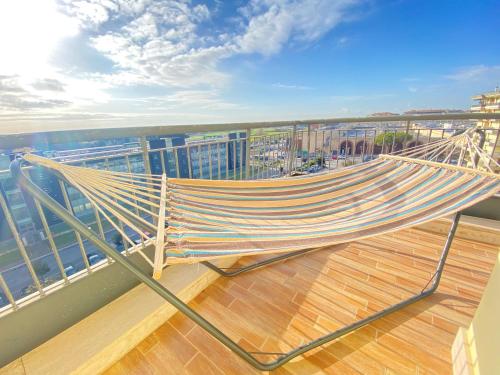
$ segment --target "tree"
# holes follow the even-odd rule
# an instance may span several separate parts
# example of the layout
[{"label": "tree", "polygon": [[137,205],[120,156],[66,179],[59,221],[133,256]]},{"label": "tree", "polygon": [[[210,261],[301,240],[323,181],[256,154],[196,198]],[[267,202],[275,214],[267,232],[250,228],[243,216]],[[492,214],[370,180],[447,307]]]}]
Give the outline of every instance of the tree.
[{"label": "tree", "polygon": [[112,241],[115,245],[119,245],[123,244],[123,238],[121,234],[117,232],[113,234],[111,239]]},{"label": "tree", "polygon": [[375,140],[375,144],[379,146],[385,145],[387,147],[391,147],[393,144],[396,145],[402,146],[404,142],[406,142],[412,139],[411,135],[404,132],[385,132],[387,133],[382,133],[376,136]]},{"label": "tree", "polygon": [[43,278],[49,271],[50,273],[50,268],[48,264],[45,262],[41,261],[37,261],[33,263],[33,267],[35,271],[36,274],[41,278]]}]

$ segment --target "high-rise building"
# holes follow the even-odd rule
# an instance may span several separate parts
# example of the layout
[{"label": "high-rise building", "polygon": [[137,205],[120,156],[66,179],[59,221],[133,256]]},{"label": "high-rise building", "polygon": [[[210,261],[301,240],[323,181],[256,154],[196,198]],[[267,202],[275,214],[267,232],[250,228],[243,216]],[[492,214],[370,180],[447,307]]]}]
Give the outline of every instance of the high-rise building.
[{"label": "high-rise building", "polygon": [[[500,128],[500,121],[498,120],[485,119],[478,122],[478,127],[485,129],[493,129],[484,131],[485,140],[483,148],[490,155],[498,162],[500,162],[500,144],[499,140]],[[472,97],[472,99],[478,101],[478,102],[471,107],[471,112],[500,113],[500,89],[496,87],[495,91],[485,93]],[[495,166],[492,162],[489,167],[496,171],[500,170],[500,168]]]},{"label": "high-rise building", "polygon": [[[23,193],[19,188],[10,175],[10,173],[2,173],[0,176],[0,194],[2,194],[5,200],[17,229],[23,238],[25,233],[31,233],[35,228],[35,221],[32,215],[33,211],[27,202]],[[5,218],[5,213],[0,214],[0,241],[12,238],[12,233],[11,233]],[[7,170],[11,160],[12,155],[0,155],[0,170]]]}]

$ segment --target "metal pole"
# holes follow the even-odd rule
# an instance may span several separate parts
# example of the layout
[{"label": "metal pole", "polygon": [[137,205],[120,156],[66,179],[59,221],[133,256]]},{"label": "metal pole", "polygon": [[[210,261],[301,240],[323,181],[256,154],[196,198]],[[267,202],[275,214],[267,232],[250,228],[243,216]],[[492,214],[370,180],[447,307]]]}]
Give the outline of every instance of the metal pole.
[{"label": "metal pole", "polygon": [[162,285],[144,273],[136,266],[125,257],[114,250],[83,223],[73,215],[67,211],[57,202],[30,181],[19,168],[19,164],[10,166],[11,167],[19,184],[23,186],[33,197],[37,199],[48,209],[52,211],[71,227],[82,234],[91,242],[105,253],[111,257],[119,264],[135,276],[140,281],[144,283],[170,303],[176,308],[195,322],[234,352],[258,369],[266,370],[268,366],[264,366],[251,355],[200,315],[193,310]]},{"label": "metal pole", "polygon": [[397,133],[397,129],[394,129],[393,136],[393,138],[391,146],[391,153],[395,152],[394,151],[395,146],[396,142]]},{"label": "metal pole", "polygon": [[[90,265],[88,261],[81,236],[79,232],[75,230],[75,234],[83,260],[86,269],[89,274],[91,272]],[[62,180],[58,180],[63,196],[64,201],[68,211],[69,212],[74,216],[74,212],[66,189],[66,186]]]},{"label": "metal pole", "polygon": [[145,136],[141,137],[140,138],[140,142],[142,153],[144,163],[145,173],[151,175],[151,168],[149,159],[148,146],[147,140]]},{"label": "metal pole", "polygon": [[119,264],[134,275],[138,280],[144,283],[194,322],[251,365],[262,371],[271,371],[281,366],[296,357],[325,344],[387,315],[403,308],[432,294],[438,287],[442,272],[460,217],[460,213],[456,214],[445,245],[433,277],[433,283],[429,289],[424,289],[418,294],[360,320],[336,330],[308,343],[283,354],[275,360],[265,363],[258,360],[249,352],[244,349],[230,338],[182,301],[162,285],[144,273],[124,256],[116,252],[105,242],[98,237],[79,220],[68,212],[53,199],[30,181],[22,172],[18,160],[11,164],[12,174],[23,187],[34,197],[39,200],[46,207],[57,215],[70,226],[81,233],[105,253],[114,259]]},{"label": "metal pole", "polygon": [[202,151],[202,147],[200,143],[198,146],[198,155],[199,173],[199,178],[202,179],[203,179],[203,164]]},{"label": "metal pole", "polygon": [[[484,130],[480,129],[476,129],[475,131],[479,136],[478,148],[481,150],[483,149],[486,138]],[[475,153],[474,157],[474,161],[473,163],[474,165],[479,166],[479,162],[480,156],[478,153]]]},{"label": "metal pole", "polygon": [[9,210],[3,194],[0,193],[0,206],[4,213],[10,230],[14,238],[18,248],[21,254],[29,272],[37,289],[41,295],[45,295],[43,289],[34,269],[23,242],[17,230],[17,228]]},{"label": "metal pole", "polygon": [[225,147],[226,152],[225,155],[226,162],[225,175],[225,179],[230,179],[228,178],[229,168],[229,141],[227,141]]},{"label": "metal pole", "polygon": [[217,162],[218,178],[220,181],[221,177],[221,161],[220,148],[220,144],[218,141],[217,146]]},{"label": "metal pole", "polygon": [[233,180],[236,180],[236,176],[237,160],[237,153],[236,140],[233,140],[232,143],[232,147],[233,153],[232,151],[233,159]]},{"label": "metal pole", "polygon": [[[239,138],[240,156],[240,169],[239,173],[240,177],[240,180],[243,180],[243,147],[242,140],[243,139]],[[245,151],[245,156],[246,154],[246,149]]]},{"label": "metal pole", "polygon": [[353,156],[352,161],[354,165],[356,161],[355,160],[357,148],[358,131],[356,129],[355,131],[355,137],[353,147],[353,153],[352,151]]},{"label": "metal pole", "polygon": [[288,175],[291,175],[293,172],[293,164],[295,158],[296,160],[296,151],[298,144],[296,139],[297,135],[297,127],[298,126],[294,125],[292,130],[289,147],[288,160]]},{"label": "metal pole", "polygon": [[340,167],[339,166],[339,161],[341,149],[341,132],[339,128],[338,133],[338,144],[337,153],[336,168]]},{"label": "metal pole", "polygon": [[367,146],[367,132],[366,130],[364,131],[363,144],[362,149],[361,162],[363,162],[365,157],[365,154]]},{"label": "metal pole", "polygon": [[208,144],[208,152],[209,170],[209,179],[212,180],[213,178],[213,173],[212,168],[213,170],[212,155],[212,149],[211,144]]},{"label": "metal pole", "polygon": [[[130,255],[129,248],[129,242],[123,239],[123,241],[124,249],[127,255]],[[104,161],[106,170],[110,171],[111,169],[109,162],[109,158],[105,158]],[[125,233],[125,229],[121,220],[118,220],[118,224],[121,231]],[[113,201],[117,203],[118,203],[117,199],[113,197]]]},{"label": "metal pole", "polygon": [[251,128],[250,128],[246,130],[245,157],[245,162],[246,166],[245,171],[245,179],[248,179],[247,180],[251,178],[251,164],[250,160],[251,142]]},{"label": "metal pole", "polygon": [[178,157],[178,149],[176,148],[174,148],[174,157],[175,161],[176,175],[177,178],[180,178],[179,158]]},{"label": "metal pole", "polygon": [[164,153],[163,149],[159,151],[160,158],[162,170],[162,175],[163,173],[168,174],[166,170],[167,168],[167,166],[165,164],[165,160]]},{"label": "metal pole", "polygon": [[187,154],[188,166],[188,170],[189,178],[192,179],[193,177],[192,171],[191,156],[191,150],[189,144],[187,147]]},{"label": "metal pole", "polygon": [[331,165],[333,161],[333,129],[330,129],[330,133],[328,149],[329,160],[328,167],[329,171],[331,169]]},{"label": "metal pole", "polygon": [[320,153],[321,161],[321,169],[326,165],[324,149],[325,137],[325,131],[323,128],[322,133],[321,151]]},{"label": "metal pole", "polygon": [[42,225],[46,234],[49,245],[51,250],[53,254],[60,272],[64,280],[65,284],[69,283],[63,264],[56,246],[44,212],[38,200],[34,199],[35,206],[40,217],[42,222]]},{"label": "metal pole", "polygon": [[4,292],[9,302],[12,306],[13,310],[17,310],[18,308],[18,306],[10,290],[1,273],[0,274],[0,287]]},{"label": "metal pole", "polygon": [[406,128],[405,132],[406,136],[405,139],[407,139],[409,134],[410,126],[410,122],[411,124],[410,120],[407,120],[406,123]]},{"label": "metal pole", "polygon": [[311,140],[311,126],[309,123],[307,126],[308,141],[307,156],[307,162],[311,161],[310,160],[310,156]]}]

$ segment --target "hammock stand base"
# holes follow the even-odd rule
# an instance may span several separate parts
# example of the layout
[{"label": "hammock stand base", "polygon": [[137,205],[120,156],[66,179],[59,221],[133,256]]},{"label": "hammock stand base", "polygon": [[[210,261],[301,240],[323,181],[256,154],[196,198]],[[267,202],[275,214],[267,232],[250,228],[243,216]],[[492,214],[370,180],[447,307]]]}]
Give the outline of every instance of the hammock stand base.
[{"label": "hammock stand base", "polygon": [[[210,262],[206,261],[200,262],[204,265],[215,272],[224,277],[233,277],[243,273],[267,266],[268,265],[281,261],[300,256],[306,253],[321,250],[317,248],[313,248],[311,249],[306,249],[283,254],[262,260],[243,267],[234,268],[232,267],[222,268],[217,266]],[[233,271],[226,271],[231,270]]]},{"label": "hammock stand base", "polygon": [[[256,369],[264,371],[271,371],[281,366],[296,357],[345,335],[365,325],[401,309],[430,295],[435,292],[439,284],[443,270],[460,218],[460,213],[456,213],[436,268],[435,272],[421,292],[386,308],[363,319],[357,321],[285,353],[249,352],[230,338],[211,323],[181,300],[172,292],[142,271],[124,256],[116,251],[83,223],[37,186],[28,178],[20,168],[20,162],[14,161],[11,165],[11,174],[20,186],[45,207],[61,218],[65,223],[85,237],[102,251],[154,291],[216,339]],[[277,359],[267,362],[263,362],[257,359],[254,355],[280,355]],[[258,264],[248,266],[246,270],[254,269],[270,263],[270,258],[267,262],[263,261]],[[277,261],[276,257],[284,260],[284,256],[274,257],[273,261]],[[288,258],[292,254],[286,254]]]}]

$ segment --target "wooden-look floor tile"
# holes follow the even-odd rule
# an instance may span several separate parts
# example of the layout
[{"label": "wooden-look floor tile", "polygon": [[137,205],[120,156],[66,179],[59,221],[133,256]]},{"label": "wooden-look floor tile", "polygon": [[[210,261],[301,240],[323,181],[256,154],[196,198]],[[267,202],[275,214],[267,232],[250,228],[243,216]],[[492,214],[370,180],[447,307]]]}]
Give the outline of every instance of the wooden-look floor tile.
[{"label": "wooden-look floor tile", "polygon": [[[420,291],[432,276],[446,236],[412,229],[317,251],[232,278],[220,278],[193,301],[190,305],[249,351],[284,352],[369,315]],[[437,292],[429,297],[293,360],[272,373],[285,375],[298,374],[451,374],[451,346],[459,326],[468,326],[474,314],[496,258],[497,248],[477,242],[455,239]],[[178,313],[111,368],[107,374],[248,374],[259,373],[188,319]],[[273,360],[278,356],[260,354],[259,359]],[[256,259],[245,258],[240,261],[241,265],[248,264]]]}]

